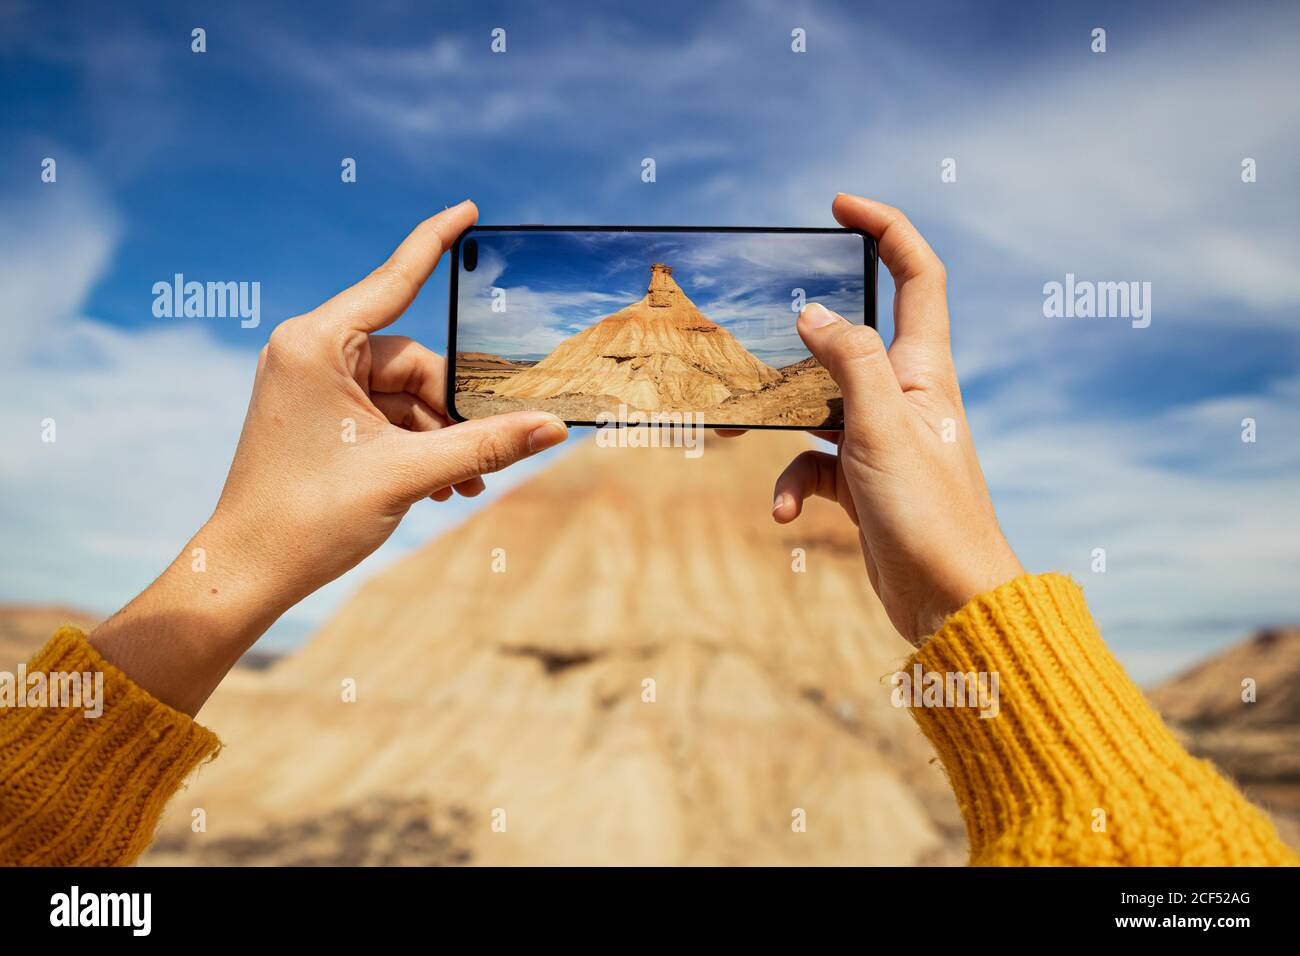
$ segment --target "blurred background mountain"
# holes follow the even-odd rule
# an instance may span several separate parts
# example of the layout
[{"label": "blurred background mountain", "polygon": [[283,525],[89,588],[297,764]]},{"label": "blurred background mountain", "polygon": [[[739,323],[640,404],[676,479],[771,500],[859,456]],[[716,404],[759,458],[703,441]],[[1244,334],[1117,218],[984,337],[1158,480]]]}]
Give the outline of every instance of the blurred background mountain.
[{"label": "blurred background mountain", "polygon": [[[1211,760],[1237,781],[1251,798],[1271,812],[1283,838],[1293,847],[1300,847],[1300,627],[1265,629],[1152,690],[1150,696],[1191,752]],[[1253,681],[1254,702],[1243,701],[1247,680]]]},{"label": "blurred background mountain", "polygon": [[[958,864],[965,860],[965,831],[933,753],[906,713],[890,706],[887,677],[909,653],[867,585],[854,529],[834,507],[814,500],[798,523],[783,528],[765,519],[773,475],[808,443],[800,434],[772,433],[706,442],[704,456],[691,461],[680,450],[583,447],[366,583],[306,646],[272,665],[255,657],[234,672],[200,715],[223,739],[226,749],[175,798],[147,864]],[[1269,809],[1294,846],[1300,833],[1300,630],[1263,632],[1150,693],[1192,750],[1213,759]],[[95,617],[66,609],[7,606],[0,615],[5,665],[33,651],[59,622],[92,626]],[[1257,680],[1258,703],[1241,703],[1242,678]],[[205,831],[193,831],[194,810],[203,809]],[[791,828],[801,810],[807,830]]]},{"label": "blurred background mountain", "polygon": [[[235,675],[202,713],[227,748],[174,803],[155,862],[281,861],[290,857],[253,849],[260,833],[275,846],[306,821],[335,833],[320,860],[338,859],[339,845],[376,838],[365,822],[387,805],[399,827],[426,820],[407,862],[459,861],[490,864],[571,863],[955,863],[961,860],[962,826],[939,769],[907,714],[890,706],[886,677],[908,653],[867,585],[854,529],[836,509],[817,501],[798,525],[783,528],[768,520],[772,478],[809,440],[797,434],[756,434],[737,441],[708,440],[702,457],[692,460],[680,449],[618,449],[586,444],[456,528],[369,581],[305,647],[265,673]],[[195,807],[206,811],[207,833],[189,830]],[[342,702],[344,681],[355,681],[356,703]]]}]

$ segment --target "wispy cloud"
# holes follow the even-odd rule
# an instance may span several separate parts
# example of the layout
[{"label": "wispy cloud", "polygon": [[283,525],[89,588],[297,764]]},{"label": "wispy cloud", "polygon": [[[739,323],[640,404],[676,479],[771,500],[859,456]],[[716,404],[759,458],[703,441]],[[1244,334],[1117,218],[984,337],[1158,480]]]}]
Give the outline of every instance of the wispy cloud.
[{"label": "wispy cloud", "polygon": [[[461,273],[457,323],[458,350],[489,352],[515,358],[545,355],[592,320],[630,304],[631,299],[617,293],[583,288],[567,289],[534,289],[524,285],[497,285],[506,268],[506,261],[500,253],[484,244],[477,269],[470,273]],[[505,309],[493,311],[494,294],[504,293]]]}]

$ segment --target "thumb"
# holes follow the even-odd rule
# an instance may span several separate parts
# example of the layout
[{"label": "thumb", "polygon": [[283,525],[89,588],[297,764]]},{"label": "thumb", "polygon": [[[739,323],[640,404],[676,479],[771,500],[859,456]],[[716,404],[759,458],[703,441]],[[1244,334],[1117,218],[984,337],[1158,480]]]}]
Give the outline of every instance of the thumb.
[{"label": "thumb", "polygon": [[883,423],[898,410],[902,392],[880,335],[873,327],[851,323],[818,303],[810,303],[800,313],[797,324],[798,332],[812,354],[828,371],[843,393],[846,427],[860,423],[870,427]]},{"label": "thumb", "polygon": [[399,469],[398,492],[413,502],[446,487],[483,475],[495,472],[565,440],[568,428],[555,416],[541,411],[519,411],[459,423],[433,431],[408,433],[402,445],[403,467]]}]

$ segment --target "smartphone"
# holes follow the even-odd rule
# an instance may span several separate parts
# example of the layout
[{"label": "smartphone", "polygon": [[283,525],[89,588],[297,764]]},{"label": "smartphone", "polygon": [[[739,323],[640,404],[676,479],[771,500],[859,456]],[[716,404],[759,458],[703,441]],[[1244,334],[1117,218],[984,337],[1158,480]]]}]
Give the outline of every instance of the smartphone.
[{"label": "smartphone", "polygon": [[843,426],[842,396],[830,375],[805,348],[795,324],[803,304],[816,301],[853,322],[876,326],[877,249],[874,239],[861,231],[823,228],[527,226],[474,226],[455,241],[451,254],[447,410],[459,422],[514,410],[546,410],[572,425],[667,422],[707,427],[840,430]]}]

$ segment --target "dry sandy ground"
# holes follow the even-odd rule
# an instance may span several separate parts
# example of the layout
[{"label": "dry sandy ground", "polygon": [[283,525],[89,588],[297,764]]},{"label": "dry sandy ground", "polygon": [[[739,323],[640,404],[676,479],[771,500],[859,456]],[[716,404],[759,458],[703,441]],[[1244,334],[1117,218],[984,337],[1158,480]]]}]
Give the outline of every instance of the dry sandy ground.
[{"label": "dry sandy ground", "polygon": [[[838,388],[824,368],[810,359],[780,370],[781,379],[752,392],[739,392],[723,403],[700,409],[675,409],[680,413],[701,412],[708,425],[780,425],[802,428],[839,428],[843,421],[842,399]],[[517,398],[493,394],[486,389],[513,376],[521,369],[457,361],[456,409],[463,417],[474,418],[523,409],[548,411],[570,422],[593,422],[614,420],[623,401],[616,396],[568,394],[547,398]],[[648,417],[675,411],[669,407],[654,411],[628,409]]]}]

